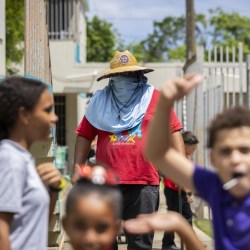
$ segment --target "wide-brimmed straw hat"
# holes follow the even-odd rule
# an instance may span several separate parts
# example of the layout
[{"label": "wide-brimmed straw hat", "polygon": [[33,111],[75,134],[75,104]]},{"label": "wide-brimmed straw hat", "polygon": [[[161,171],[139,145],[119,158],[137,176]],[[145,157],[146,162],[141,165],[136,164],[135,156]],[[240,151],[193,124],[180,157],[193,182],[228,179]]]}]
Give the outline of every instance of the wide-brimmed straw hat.
[{"label": "wide-brimmed straw hat", "polygon": [[138,65],[136,58],[127,50],[123,52],[116,51],[114,56],[110,63],[110,69],[101,75],[97,80],[98,81],[102,80],[103,79],[108,78],[112,76],[118,75],[125,72],[133,72],[140,71],[144,74],[154,71],[154,70],[149,68],[143,67]]}]

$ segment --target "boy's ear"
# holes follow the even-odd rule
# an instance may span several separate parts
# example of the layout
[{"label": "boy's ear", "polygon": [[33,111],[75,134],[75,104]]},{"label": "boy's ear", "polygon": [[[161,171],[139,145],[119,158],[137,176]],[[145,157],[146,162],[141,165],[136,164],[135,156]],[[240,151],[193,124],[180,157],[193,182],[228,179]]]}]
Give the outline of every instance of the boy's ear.
[{"label": "boy's ear", "polygon": [[211,149],[209,154],[210,158],[210,161],[213,166],[215,166],[215,165],[214,162],[215,164],[214,157],[214,153],[212,149]]}]

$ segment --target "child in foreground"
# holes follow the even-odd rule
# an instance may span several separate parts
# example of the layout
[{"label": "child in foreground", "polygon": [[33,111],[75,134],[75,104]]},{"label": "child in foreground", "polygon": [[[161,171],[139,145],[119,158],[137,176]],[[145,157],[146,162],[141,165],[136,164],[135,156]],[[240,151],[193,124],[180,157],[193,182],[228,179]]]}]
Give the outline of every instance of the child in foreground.
[{"label": "child in foreground", "polygon": [[80,174],[80,178],[73,187],[69,193],[66,202],[66,208],[65,215],[63,219],[63,227],[69,238],[72,246],[74,250],[94,249],[95,250],[105,250],[112,249],[113,244],[121,226],[121,216],[122,196],[120,191],[116,185],[116,177],[112,171],[101,166],[95,166],[91,167],[86,165],[81,168]]},{"label": "child in foreground", "polygon": [[[116,237],[119,231],[121,224],[122,195],[116,184],[116,177],[113,171],[98,165],[92,167],[85,165],[80,169],[80,178],[70,191],[66,200],[66,208],[65,215],[63,219],[63,227],[69,238],[72,246],[74,250],[83,250],[87,249],[104,250],[112,249]],[[169,213],[165,214],[148,214],[138,218],[125,221],[125,229],[132,234],[140,234],[151,233],[155,230],[177,231],[189,250],[203,250],[203,247],[196,237],[194,232],[191,227],[182,216],[177,213]]]},{"label": "child in foreground", "polygon": [[208,146],[211,150],[210,155],[211,162],[217,171],[213,172],[195,165],[185,157],[177,152],[171,145],[170,136],[170,131],[165,128],[169,126],[169,114],[174,102],[179,100],[188,93],[202,81],[202,77],[198,75],[192,75],[175,79],[162,86],[159,100],[155,116],[152,122],[146,148],[146,155],[155,165],[160,171],[178,184],[191,189],[208,202],[211,207],[213,215],[213,223],[215,246],[215,250],[243,250],[250,249],[250,146],[250,113],[249,109],[242,107],[231,108],[218,115],[212,122],[208,132]]},{"label": "child in foreground", "polygon": [[48,231],[49,211],[53,211],[57,196],[57,192],[62,184],[61,175],[51,162],[45,163],[35,166],[35,162],[29,150],[33,143],[42,140],[46,140],[49,136],[52,128],[58,119],[53,110],[53,99],[46,85],[39,81],[20,77],[10,77],[0,81],[0,249],[9,250],[44,250],[47,248],[48,236]]}]

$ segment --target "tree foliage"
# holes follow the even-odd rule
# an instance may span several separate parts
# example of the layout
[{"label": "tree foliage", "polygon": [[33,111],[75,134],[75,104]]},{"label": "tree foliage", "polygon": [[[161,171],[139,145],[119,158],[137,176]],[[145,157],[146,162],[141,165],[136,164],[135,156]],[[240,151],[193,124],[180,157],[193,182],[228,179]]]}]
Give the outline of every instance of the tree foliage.
[{"label": "tree foliage", "polygon": [[[140,61],[148,62],[179,61],[185,61],[186,47],[186,25],[184,16],[174,17],[165,17],[162,21],[154,22],[154,28],[152,33],[145,39],[137,43],[133,42],[129,45],[125,47],[120,35],[113,27],[112,24],[95,16],[91,20],[87,20],[87,62],[107,62],[111,60],[115,50],[122,50],[129,49],[136,57]],[[250,53],[250,18],[242,16],[237,13],[227,13],[219,9],[214,9],[209,11],[209,15],[200,14],[196,14],[196,27],[195,34],[197,44],[202,45],[207,49],[212,46],[238,46],[239,41],[243,43],[244,54]],[[24,50],[24,1],[14,0],[6,0],[6,53],[7,71],[11,74],[16,73],[15,65],[22,61]],[[232,53],[229,47],[230,54]]]},{"label": "tree foliage", "polygon": [[7,73],[10,74],[14,74],[18,71],[17,70],[14,65],[20,63],[23,57],[24,51],[24,1],[16,0],[6,0],[6,59]]},{"label": "tree foliage", "polygon": [[113,30],[112,24],[111,24],[104,20],[99,19],[96,15],[92,19],[87,21],[87,61],[90,62],[107,62],[111,60],[114,54],[115,49],[123,48],[123,44],[121,39],[119,39],[119,34],[114,28]]},{"label": "tree foliage", "polygon": [[[239,41],[243,43],[243,55],[250,53],[250,18],[242,16],[235,12],[231,13],[226,13],[220,9],[216,9],[214,10],[210,10],[211,17],[209,21],[211,29],[212,45],[217,46],[228,47],[230,52],[230,57],[232,57],[232,48],[234,45],[237,49]],[[225,55],[225,50],[224,53]],[[219,52],[218,55],[219,57]]]},{"label": "tree foliage", "polygon": [[166,58],[166,53],[169,48],[175,49],[182,45],[185,38],[185,26],[184,24],[185,20],[183,16],[179,17],[167,17],[161,22],[154,22],[154,29],[153,33],[149,35],[147,39],[143,41],[143,45],[146,52],[145,56],[147,61],[164,61]]},{"label": "tree foliage", "polygon": [[[186,34],[185,17],[181,16],[179,17],[168,17],[164,18],[162,22],[154,22],[154,29],[152,34],[149,34],[147,38],[140,43],[143,47],[144,53],[143,60],[146,61],[156,62],[169,61],[185,61],[186,45],[185,46]],[[201,44],[205,44],[204,32],[206,29],[206,20],[204,15],[200,14],[196,16],[196,40]]]},{"label": "tree foliage", "polygon": [[[226,13],[219,9],[213,9],[215,10],[210,10],[209,15],[200,14],[196,14],[195,19],[195,35],[197,44],[204,46],[205,50],[214,46],[231,46],[237,46],[240,41],[244,44],[244,54],[250,53],[250,19],[246,17],[242,16],[237,13]],[[184,15],[179,17],[166,17],[160,22],[155,22],[152,34],[149,34],[147,38],[139,43],[130,45],[131,49],[141,53],[141,60],[144,61],[158,62],[169,61],[185,61],[186,49],[186,23]],[[232,57],[232,49],[229,48],[230,57]]]}]

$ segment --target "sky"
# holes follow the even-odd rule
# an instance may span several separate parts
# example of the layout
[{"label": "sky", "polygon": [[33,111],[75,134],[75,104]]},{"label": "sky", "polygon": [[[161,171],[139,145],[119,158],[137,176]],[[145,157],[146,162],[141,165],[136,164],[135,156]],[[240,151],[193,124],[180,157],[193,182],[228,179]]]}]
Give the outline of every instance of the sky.
[{"label": "sky", "polygon": [[[153,30],[153,22],[162,20],[168,16],[178,16],[185,15],[186,0],[90,0],[90,9],[87,15],[91,19],[95,14],[100,18],[112,23],[114,28],[116,28],[121,35],[122,40],[127,44],[131,43],[133,41],[139,42],[147,37]],[[226,12],[236,12],[244,16],[250,17],[250,0],[194,0],[195,4],[195,12],[200,13],[207,14],[209,9],[213,9],[219,7]]]}]

